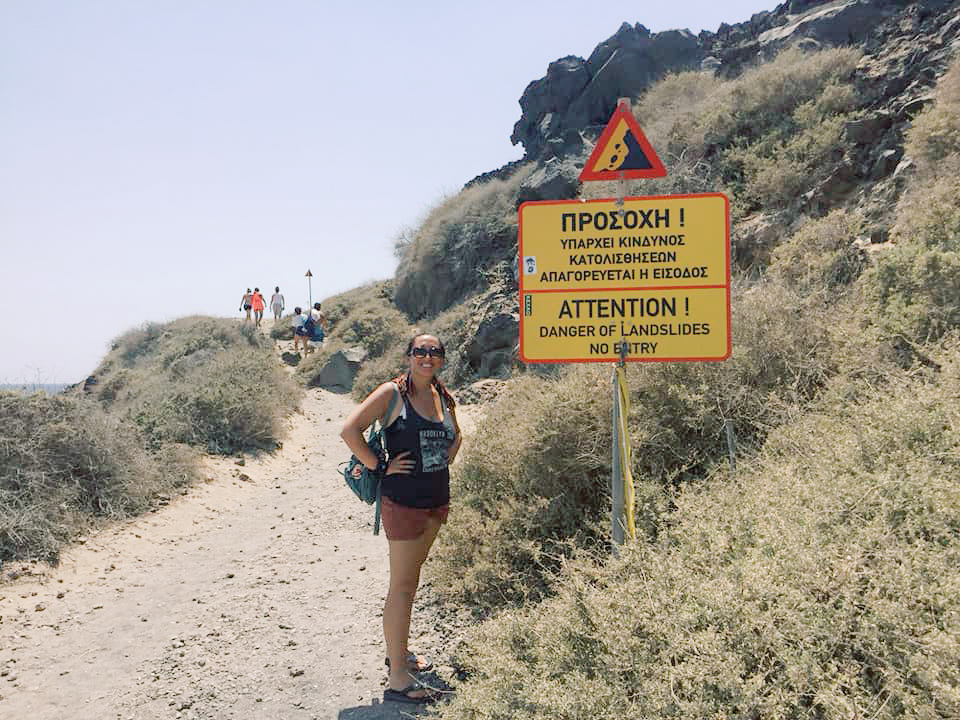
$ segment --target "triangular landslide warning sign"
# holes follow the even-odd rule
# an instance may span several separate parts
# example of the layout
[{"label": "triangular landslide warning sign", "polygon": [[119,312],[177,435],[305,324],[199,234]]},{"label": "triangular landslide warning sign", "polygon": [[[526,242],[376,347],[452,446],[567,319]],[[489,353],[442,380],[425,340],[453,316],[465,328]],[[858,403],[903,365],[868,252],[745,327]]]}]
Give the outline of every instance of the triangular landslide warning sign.
[{"label": "triangular landslide warning sign", "polygon": [[589,180],[605,180],[664,177],[668,173],[625,103],[620,103],[616,109],[596,144],[579,177],[580,181]]}]

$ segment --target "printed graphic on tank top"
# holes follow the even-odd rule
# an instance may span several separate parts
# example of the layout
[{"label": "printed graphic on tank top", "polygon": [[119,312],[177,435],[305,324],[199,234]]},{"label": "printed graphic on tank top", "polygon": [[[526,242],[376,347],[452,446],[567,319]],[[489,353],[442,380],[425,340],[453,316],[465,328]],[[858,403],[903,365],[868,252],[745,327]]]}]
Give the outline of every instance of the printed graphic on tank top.
[{"label": "printed graphic on tank top", "polygon": [[420,450],[422,465],[422,471],[426,473],[441,470],[448,466],[448,452],[452,439],[448,437],[446,428],[441,429],[419,428]]}]

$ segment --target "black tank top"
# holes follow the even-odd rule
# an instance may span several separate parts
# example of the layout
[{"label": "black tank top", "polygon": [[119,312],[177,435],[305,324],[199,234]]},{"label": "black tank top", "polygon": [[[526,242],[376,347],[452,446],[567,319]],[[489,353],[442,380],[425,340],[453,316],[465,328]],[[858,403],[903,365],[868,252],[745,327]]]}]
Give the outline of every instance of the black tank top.
[{"label": "black tank top", "polygon": [[449,471],[448,466],[449,450],[455,439],[455,429],[445,402],[441,401],[444,415],[440,423],[423,418],[414,410],[408,398],[404,397],[404,408],[400,415],[384,432],[389,459],[404,451],[410,451],[415,464],[411,474],[390,474],[385,476],[382,482],[382,494],[401,505],[416,508],[434,508],[449,504]]}]

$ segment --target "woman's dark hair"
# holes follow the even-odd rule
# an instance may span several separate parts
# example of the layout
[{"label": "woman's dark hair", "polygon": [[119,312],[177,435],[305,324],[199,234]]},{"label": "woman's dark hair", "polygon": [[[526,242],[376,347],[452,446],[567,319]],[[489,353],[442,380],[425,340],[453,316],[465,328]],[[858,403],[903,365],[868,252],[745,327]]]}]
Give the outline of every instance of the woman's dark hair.
[{"label": "woman's dark hair", "polygon": [[294,314],[298,314],[302,312],[302,311],[301,307],[298,306],[294,308]]},{"label": "woman's dark hair", "polygon": [[[414,384],[410,379],[410,375],[409,370],[393,380],[398,384],[401,395],[413,395],[416,391]],[[432,379],[432,383],[451,409],[457,404],[454,399],[445,386],[435,375]],[[412,353],[413,348],[417,339],[424,336],[437,337],[440,349],[444,351],[445,357],[445,348],[442,341],[436,336],[429,333],[420,333],[410,339],[405,354],[408,358]]]}]

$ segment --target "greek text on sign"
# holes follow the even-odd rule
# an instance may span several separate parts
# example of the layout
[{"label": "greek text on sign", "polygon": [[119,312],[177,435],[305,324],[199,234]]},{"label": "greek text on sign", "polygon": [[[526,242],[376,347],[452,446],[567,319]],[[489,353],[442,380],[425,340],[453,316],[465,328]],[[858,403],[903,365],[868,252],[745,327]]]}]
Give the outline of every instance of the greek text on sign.
[{"label": "greek text on sign", "polygon": [[621,205],[612,200],[591,201],[531,202],[520,206],[521,289],[525,291],[555,291],[573,289],[633,288],[676,286],[706,287],[728,283],[728,200],[723,194],[626,198]]}]

